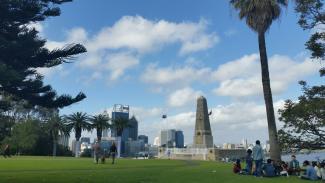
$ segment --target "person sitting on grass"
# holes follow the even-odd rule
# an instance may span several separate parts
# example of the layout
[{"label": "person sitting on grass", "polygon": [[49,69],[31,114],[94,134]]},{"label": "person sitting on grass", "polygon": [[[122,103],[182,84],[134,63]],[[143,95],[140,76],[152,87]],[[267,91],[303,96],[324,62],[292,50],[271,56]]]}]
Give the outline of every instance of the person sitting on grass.
[{"label": "person sitting on grass", "polygon": [[288,164],[286,162],[282,161],[281,163],[281,167],[280,176],[285,176],[289,177],[288,168]]},{"label": "person sitting on grass", "polygon": [[241,173],[241,166],[240,159],[237,159],[235,163],[234,164],[233,169],[233,173],[237,174]]},{"label": "person sitting on grass", "polygon": [[320,169],[322,180],[324,183],[325,181],[325,162],[322,162],[320,165]]},{"label": "person sitting on grass", "polygon": [[282,166],[280,165],[282,165],[281,161],[278,161],[276,162],[272,160],[272,163],[275,169],[275,174],[276,176],[280,176],[280,174],[282,170]]},{"label": "person sitting on grass", "polygon": [[314,161],[313,160],[312,165],[314,168],[316,172],[318,179],[321,179],[322,178],[320,164],[319,162]]},{"label": "person sitting on grass", "polygon": [[267,164],[264,165],[262,169],[263,171],[264,177],[274,177],[276,176],[276,172],[275,168],[273,164],[273,161],[271,159],[267,159]]},{"label": "person sitting on grass", "polygon": [[318,180],[317,174],[313,166],[311,166],[309,161],[305,160],[303,163],[303,166],[306,167],[306,171],[304,175],[300,176],[301,179],[307,180],[311,180],[313,181]]},{"label": "person sitting on grass", "polygon": [[288,171],[289,175],[295,175],[299,176],[300,174],[301,168],[300,170],[299,161],[296,160],[296,156],[294,155],[291,156],[292,160],[289,162],[289,166]]}]

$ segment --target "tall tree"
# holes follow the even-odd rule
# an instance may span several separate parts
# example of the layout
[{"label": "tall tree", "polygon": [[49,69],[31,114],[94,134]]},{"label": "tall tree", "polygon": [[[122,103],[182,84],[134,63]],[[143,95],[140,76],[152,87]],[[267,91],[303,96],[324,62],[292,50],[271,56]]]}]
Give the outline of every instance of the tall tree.
[{"label": "tall tree", "polygon": [[[314,58],[324,60],[325,58],[325,32],[324,28],[325,22],[325,16],[324,1],[322,0],[295,0],[296,4],[295,10],[300,15],[299,20],[298,22],[301,27],[306,30],[313,30],[309,40],[305,44],[307,49],[311,51],[312,58]],[[322,68],[320,71],[321,76],[325,76],[325,68]]]},{"label": "tall tree", "polygon": [[263,90],[266,109],[269,136],[270,146],[270,155],[272,159],[277,160],[281,160],[281,151],[278,142],[277,132],[274,111],[272,95],[269,73],[267,53],[265,39],[265,32],[269,29],[271,25],[274,20],[278,19],[281,13],[281,6],[287,6],[287,0],[231,0],[230,2],[233,6],[239,13],[239,18],[245,20],[247,25],[258,35],[258,40],[260,56],[261,70]]},{"label": "tall tree", "polygon": [[99,114],[94,116],[90,118],[92,128],[96,129],[97,135],[97,139],[100,143],[102,136],[102,134],[103,130],[108,129],[111,127],[111,123],[110,125],[109,120],[110,120],[108,115],[104,113],[105,114]]},{"label": "tall tree", "polygon": [[43,76],[37,70],[37,68],[51,68],[67,62],[79,54],[86,52],[85,47],[79,44],[71,44],[61,48],[50,50],[45,47],[46,40],[38,36],[39,31],[29,25],[38,23],[50,17],[56,16],[60,16],[60,9],[58,6],[63,3],[71,1],[72,0],[1,0],[0,7],[0,93],[5,93],[13,96],[14,101],[24,100],[33,105],[37,105],[52,108],[61,108],[82,100],[87,96],[80,92],[75,98],[68,95],[57,95],[56,91],[49,85],[43,84]]},{"label": "tall tree", "polygon": [[53,154],[52,152],[53,157],[55,157],[57,153],[57,148],[58,140],[60,136],[66,137],[70,136],[70,135],[67,123],[64,120],[60,115],[59,117],[58,111],[54,111],[50,117],[46,122],[47,122],[46,126],[49,131],[52,138],[53,148]]},{"label": "tall tree", "polygon": [[300,85],[302,85],[303,94],[299,97],[297,102],[290,100],[286,101],[283,109],[279,110],[280,116],[280,121],[284,122],[283,128],[279,132],[279,136],[281,145],[287,148],[297,147],[302,148],[322,148],[325,144],[325,85],[315,86],[311,87],[307,86],[306,82],[302,81],[301,80]]},{"label": "tall tree", "polygon": [[74,130],[75,134],[76,143],[75,146],[75,157],[79,157],[79,152],[78,152],[80,148],[79,139],[80,141],[81,134],[83,130],[87,130],[89,131],[91,130],[91,126],[89,122],[89,118],[87,114],[82,112],[77,112],[70,115],[66,116],[65,117],[69,131]]}]

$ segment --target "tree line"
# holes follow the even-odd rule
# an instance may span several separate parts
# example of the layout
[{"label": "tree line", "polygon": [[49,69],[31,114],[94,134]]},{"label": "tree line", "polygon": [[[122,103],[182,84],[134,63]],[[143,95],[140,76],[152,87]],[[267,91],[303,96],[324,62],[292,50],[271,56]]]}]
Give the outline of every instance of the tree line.
[{"label": "tree line", "polygon": [[[1,144],[10,144],[12,154],[33,155],[71,155],[71,153],[67,147],[58,144],[60,137],[69,138],[71,132],[74,132],[76,142],[79,142],[83,131],[91,131],[96,130],[97,140],[100,142],[102,138],[102,134],[103,130],[113,129],[117,131],[117,136],[121,136],[125,128],[129,127],[129,119],[123,118],[117,118],[112,120],[106,112],[95,115],[89,115],[83,112],[76,112],[69,115],[64,115],[60,116],[58,110],[52,110],[38,107],[29,109],[22,107],[21,110],[10,111],[11,115],[1,116],[0,140]],[[76,143],[76,149],[78,149],[78,143]],[[76,156],[79,156],[76,151]]]}]

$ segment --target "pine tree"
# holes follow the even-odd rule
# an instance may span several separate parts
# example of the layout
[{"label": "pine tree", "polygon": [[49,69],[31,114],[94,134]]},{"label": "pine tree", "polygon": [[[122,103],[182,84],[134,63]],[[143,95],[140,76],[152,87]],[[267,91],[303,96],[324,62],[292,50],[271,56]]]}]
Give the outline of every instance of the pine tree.
[{"label": "pine tree", "polygon": [[38,32],[35,28],[30,28],[30,24],[43,21],[48,18],[60,15],[60,9],[58,6],[63,3],[71,1],[72,0],[1,0],[0,7],[0,93],[13,96],[12,99],[17,101],[24,100],[33,105],[37,105],[49,108],[61,108],[83,100],[86,96],[81,92],[75,97],[68,95],[58,95],[52,87],[43,83],[43,76],[37,72],[37,68],[51,68],[68,62],[76,55],[86,52],[85,47],[79,44],[71,44],[61,48],[50,50],[45,47],[46,40],[39,37]]}]

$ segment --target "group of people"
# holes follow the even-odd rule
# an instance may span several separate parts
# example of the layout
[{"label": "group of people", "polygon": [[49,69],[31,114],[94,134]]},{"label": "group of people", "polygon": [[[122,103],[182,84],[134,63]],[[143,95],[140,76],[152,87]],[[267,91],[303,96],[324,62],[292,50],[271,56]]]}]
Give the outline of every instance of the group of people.
[{"label": "group of people", "polygon": [[301,176],[302,179],[311,180],[321,180],[325,181],[325,161],[321,162],[318,162],[314,161],[311,163],[308,161],[304,161],[303,164],[306,167],[305,174]]},{"label": "group of people", "polygon": [[291,161],[287,163],[283,161],[279,162],[276,162],[271,159],[267,159],[264,163],[264,154],[259,140],[257,140],[255,145],[252,150],[248,148],[245,160],[246,165],[244,169],[241,168],[241,163],[239,159],[235,161],[233,168],[233,172],[237,174],[248,175],[253,175],[259,177],[261,176],[266,177],[287,176],[291,175],[298,176],[302,179],[311,180],[319,180],[321,179],[325,181],[325,167],[324,169],[325,162],[314,162],[310,163],[309,161],[303,161],[303,167],[300,167],[299,161],[297,160],[295,155],[291,155]]},{"label": "group of people", "polygon": [[100,158],[101,163],[104,164],[105,162],[106,157],[110,158],[111,156],[112,158],[112,164],[116,163],[115,162],[115,158],[117,154],[117,148],[114,142],[113,143],[109,149],[108,155],[105,150],[102,149],[98,141],[95,141],[97,142],[93,145],[93,149],[94,155],[95,163],[98,164]]}]

